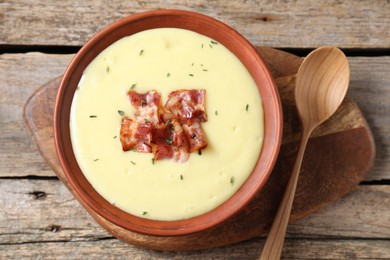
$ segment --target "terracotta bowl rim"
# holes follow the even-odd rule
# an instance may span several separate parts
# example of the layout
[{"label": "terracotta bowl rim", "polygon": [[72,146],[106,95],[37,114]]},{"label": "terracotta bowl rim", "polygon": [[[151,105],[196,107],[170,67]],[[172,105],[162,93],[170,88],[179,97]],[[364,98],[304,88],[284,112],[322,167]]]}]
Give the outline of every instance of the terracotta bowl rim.
[{"label": "terracotta bowl rim", "polygon": [[[227,25],[211,17],[196,12],[170,9],[163,9],[143,12],[131,15],[111,24],[91,38],[80,50],[75,56],[67,68],[62,80],[57,94],[54,111],[54,136],[56,151],[61,166],[69,183],[83,202],[100,216],[112,223],[129,231],[147,235],[166,236],[186,235],[208,229],[218,225],[230,218],[248,204],[265,184],[273,169],[279,152],[282,136],[282,112],[279,94],[274,80],[265,63],[254,47],[239,33]],[[257,163],[252,173],[235,194],[220,206],[202,215],[187,219],[172,221],[165,221],[146,219],[129,214],[112,205],[93,189],[80,170],[74,156],[70,142],[69,132],[69,117],[70,105],[76,86],[72,82],[78,82],[86,65],[101,52],[100,48],[104,48],[124,36],[119,37],[108,44],[102,44],[102,40],[118,37],[117,33],[123,33],[124,27],[131,31],[133,24],[139,26],[143,24],[150,29],[154,28],[171,27],[188,29],[205,35],[219,42],[229,49],[240,48],[239,55],[232,51],[240,60],[245,59],[245,65],[255,80],[261,96],[264,113],[264,138],[262,150]],[[182,21],[182,23],[171,24],[174,19]],[[198,26],[197,30],[190,26]],[[159,24],[153,23],[160,20]],[[130,35],[134,32],[125,35]]]}]

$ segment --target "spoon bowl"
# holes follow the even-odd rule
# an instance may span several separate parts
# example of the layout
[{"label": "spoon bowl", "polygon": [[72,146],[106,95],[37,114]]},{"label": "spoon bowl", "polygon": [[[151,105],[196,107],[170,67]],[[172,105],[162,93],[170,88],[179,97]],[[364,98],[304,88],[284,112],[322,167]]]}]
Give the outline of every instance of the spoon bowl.
[{"label": "spoon bowl", "polygon": [[317,49],[307,56],[300,67],[296,78],[295,97],[298,113],[302,123],[302,135],[296,160],[280,205],[277,212],[268,237],[262,252],[260,259],[280,259],[289,218],[296,190],[301,164],[308,139],[313,129],[326,120],[337,110],[345,96],[347,91],[350,77],[349,65],[346,56],[338,48],[325,46]]},{"label": "spoon bowl", "polygon": [[344,54],[338,48],[325,46],[317,49],[308,55],[300,67],[296,79],[295,98],[298,111],[303,124],[309,124],[314,128],[330,117],[340,105],[347,91],[350,75],[348,62]]}]

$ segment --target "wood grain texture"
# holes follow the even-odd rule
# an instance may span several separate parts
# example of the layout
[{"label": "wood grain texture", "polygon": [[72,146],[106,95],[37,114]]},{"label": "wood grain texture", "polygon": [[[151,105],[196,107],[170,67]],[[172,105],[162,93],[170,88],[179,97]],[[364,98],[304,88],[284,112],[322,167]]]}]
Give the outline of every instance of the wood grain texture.
[{"label": "wood grain texture", "polygon": [[[148,250],[127,244],[116,239],[97,224],[85,211],[61,182],[57,180],[2,180],[0,182],[0,204],[3,209],[0,214],[0,259],[41,258],[65,258],[70,257],[74,259],[87,256],[94,258],[98,257],[121,258],[131,255],[133,259],[141,258],[174,259],[192,259],[196,258],[217,259],[239,259],[242,255],[254,260],[259,254],[264,241],[264,237],[247,241],[226,247],[192,252],[188,251],[178,252],[160,252]],[[390,186],[361,186],[336,202],[304,219],[293,223],[289,226],[286,244],[282,256],[287,259],[291,258],[318,259],[326,255],[328,259],[354,259],[359,258],[384,259],[390,256],[390,219],[385,216],[390,216],[390,207],[382,207],[390,202]]]},{"label": "wood grain texture", "polygon": [[180,0],[160,1],[156,0],[148,1],[141,0],[131,1],[108,1],[98,0],[88,1],[66,0],[62,1],[26,0],[15,1],[5,0],[0,2],[0,44],[15,45],[52,45],[79,46],[84,44],[90,37],[109,24],[119,19],[137,12],[162,8],[190,10],[206,14],[221,20],[237,30],[255,45],[273,47],[312,48],[324,45],[334,45],[343,48],[386,48],[390,46],[389,13],[390,3],[385,0],[372,1],[368,0],[356,1],[352,4],[348,1],[318,1],[314,0],[306,1],[291,0],[285,1],[272,1],[264,0],[254,1],[238,0],[230,1]]},{"label": "wood grain texture", "polygon": [[[62,74],[74,55],[56,55],[37,53],[28,53],[26,54],[6,54],[0,55],[0,71],[5,72],[0,74],[0,139],[1,143],[0,150],[0,177],[11,177],[32,175],[37,176],[56,176],[41,157],[23,125],[22,115],[24,104],[29,96],[38,88],[53,78]],[[349,58],[351,68],[351,81],[348,95],[354,99],[368,121],[374,136],[377,148],[376,162],[365,180],[373,180],[390,179],[390,137],[390,119],[388,115],[390,110],[390,89],[387,84],[390,80],[390,75],[387,70],[390,66],[390,57],[353,57]],[[291,135],[293,139],[285,142],[298,140],[299,136]],[[263,53],[264,58],[267,58],[268,53]],[[368,66],[373,69],[367,71]],[[272,66],[271,70],[276,71]],[[296,62],[300,61],[298,57]],[[275,74],[278,78],[280,75]]]},{"label": "wood grain texture", "polygon": [[[202,259],[229,260],[246,259],[244,260],[258,259],[259,249],[263,244],[263,239],[255,239],[238,244],[233,246],[199,251],[173,252],[164,252],[141,249],[131,245],[127,245],[117,240],[111,239],[107,239],[102,241],[84,242],[41,242],[22,244],[17,244],[6,246],[0,244],[0,258],[5,259],[104,259],[166,259],[187,260]],[[320,239],[316,240],[312,239],[287,239],[284,249],[282,259],[311,259],[315,260],[322,259],[334,260],[347,259],[389,259],[390,255],[389,248],[389,242],[385,240],[325,239]]]},{"label": "wood grain texture", "polygon": [[[96,0],[86,1],[0,0],[0,51],[19,50],[63,51],[63,46],[81,46],[88,38],[113,21],[136,12],[158,8],[176,8],[197,11],[213,16],[234,27],[257,46],[267,45],[282,48],[311,48],[327,44],[350,49],[350,53],[358,53],[369,57],[350,57],[351,83],[348,96],[357,102],[373,132],[377,148],[376,161],[366,180],[390,179],[390,87],[390,72],[389,0],[367,0],[357,1],[339,0],[319,1],[311,0],[305,1],[235,0],[229,1],[207,0],[156,0],[108,1]],[[40,155],[23,125],[22,114],[24,101],[41,85],[62,74],[73,55],[51,55],[39,53],[0,54],[0,246],[0,259],[215,259],[258,259],[265,237],[253,239],[229,246],[199,251],[168,252],[149,250],[121,242],[100,227],[72,197],[63,184],[55,178],[55,174]],[[381,182],[381,185],[362,185],[336,202],[302,220],[290,224],[282,259],[390,259],[390,252],[389,197],[388,182]],[[300,137],[294,136],[284,142],[292,142]]]}]

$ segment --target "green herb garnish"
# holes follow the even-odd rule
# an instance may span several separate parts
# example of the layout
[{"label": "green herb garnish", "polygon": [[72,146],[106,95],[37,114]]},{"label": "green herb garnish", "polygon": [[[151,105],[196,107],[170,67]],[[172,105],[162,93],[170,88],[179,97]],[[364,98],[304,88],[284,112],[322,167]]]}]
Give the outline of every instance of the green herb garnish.
[{"label": "green herb garnish", "polygon": [[110,67],[108,65],[106,68],[106,73],[109,73],[110,71]]},{"label": "green herb garnish", "polygon": [[147,101],[146,100],[142,100],[141,103],[142,108],[143,106],[147,105]]},{"label": "green herb garnish", "polygon": [[144,215],[145,215],[149,212],[145,211],[141,214]]},{"label": "green herb garnish", "polygon": [[131,85],[130,89],[134,89],[136,87],[137,83],[135,83]]},{"label": "green herb garnish", "polygon": [[96,118],[98,116],[96,115],[91,115],[88,117],[92,118]]},{"label": "green herb garnish", "polygon": [[168,144],[172,144],[172,140],[173,142],[172,137],[170,137],[165,140]]},{"label": "green herb garnish", "polygon": [[182,174],[180,174],[180,179],[183,180],[184,178]]},{"label": "green herb garnish", "polygon": [[140,57],[144,52],[143,48],[139,53]]},{"label": "green herb garnish", "polygon": [[133,161],[129,161],[134,165],[135,165],[137,164]]},{"label": "green herb garnish", "polygon": [[118,138],[117,137],[116,134],[113,138],[114,139]]},{"label": "green herb garnish", "polygon": [[92,160],[95,162],[99,160],[97,157],[96,159]]},{"label": "green herb garnish", "polygon": [[149,120],[146,118],[144,118],[145,123],[149,123]]},{"label": "green herb garnish", "polygon": [[198,155],[202,155],[202,150],[200,148],[198,151]]},{"label": "green herb garnish", "polygon": [[118,114],[121,116],[124,116],[125,114],[125,112],[121,110],[118,110]]},{"label": "green herb garnish", "polygon": [[192,77],[195,75],[191,74],[187,74]]},{"label": "green herb garnish", "polygon": [[247,104],[246,107],[246,111],[250,110],[249,109],[249,104]]},{"label": "green herb garnish", "polygon": [[207,69],[203,69],[203,71],[207,72],[208,70]]},{"label": "green herb garnish", "polygon": [[215,113],[216,117],[218,115],[218,111],[216,109]]},{"label": "green herb garnish", "polygon": [[170,77],[171,74],[169,73],[167,73],[167,77]]},{"label": "green herb garnish", "polygon": [[214,41],[209,41],[213,44],[218,44],[218,42]]},{"label": "green herb garnish", "polygon": [[230,184],[232,184],[233,186],[234,182],[234,176],[231,176],[230,180]]},{"label": "green herb garnish", "polygon": [[153,166],[155,163],[155,159],[153,158],[151,159]]}]

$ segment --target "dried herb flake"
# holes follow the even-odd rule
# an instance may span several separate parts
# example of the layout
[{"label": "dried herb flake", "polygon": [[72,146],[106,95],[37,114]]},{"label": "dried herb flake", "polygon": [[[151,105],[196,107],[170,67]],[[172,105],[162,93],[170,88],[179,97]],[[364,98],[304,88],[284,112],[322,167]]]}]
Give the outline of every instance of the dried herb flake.
[{"label": "dried herb flake", "polygon": [[165,140],[168,144],[172,144],[172,140],[173,142],[172,137],[170,137]]}]

